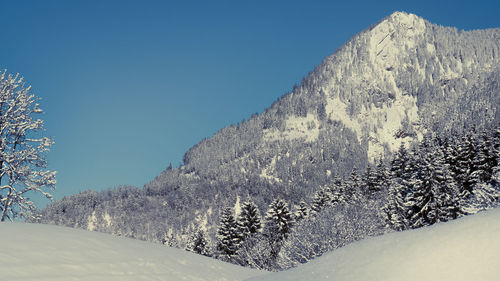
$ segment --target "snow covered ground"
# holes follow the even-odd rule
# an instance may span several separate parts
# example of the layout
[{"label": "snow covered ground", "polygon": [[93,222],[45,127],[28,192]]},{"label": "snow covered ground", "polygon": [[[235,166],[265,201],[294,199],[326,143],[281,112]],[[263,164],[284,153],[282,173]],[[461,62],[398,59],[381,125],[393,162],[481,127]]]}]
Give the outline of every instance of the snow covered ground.
[{"label": "snow covered ground", "polygon": [[495,281],[500,280],[500,209],[481,213],[454,221],[416,230],[390,234],[357,242],[327,254],[309,263],[287,271],[256,277],[249,279],[254,281],[275,280],[296,280],[375,281],[379,280],[388,281],[449,281]]},{"label": "snow covered ground", "polygon": [[309,263],[287,271],[275,273],[265,273],[240,267],[165,246],[99,233],[47,225],[16,223],[0,223],[0,239],[3,243],[0,252],[0,280],[170,280],[252,280],[256,281],[273,280],[282,280],[389,281],[393,280],[402,281],[422,280],[429,281],[465,280],[470,281],[493,281],[500,280],[500,208],[454,221],[416,230],[390,234],[360,241],[325,255]]},{"label": "snow covered ground", "polygon": [[247,269],[177,249],[136,240],[113,236],[106,234],[49,225],[17,223],[0,223],[0,240],[2,244],[0,252],[0,280],[38,280],[56,281],[61,280],[67,281],[74,280],[118,280],[122,281],[133,280],[241,280],[261,274],[261,271]]}]

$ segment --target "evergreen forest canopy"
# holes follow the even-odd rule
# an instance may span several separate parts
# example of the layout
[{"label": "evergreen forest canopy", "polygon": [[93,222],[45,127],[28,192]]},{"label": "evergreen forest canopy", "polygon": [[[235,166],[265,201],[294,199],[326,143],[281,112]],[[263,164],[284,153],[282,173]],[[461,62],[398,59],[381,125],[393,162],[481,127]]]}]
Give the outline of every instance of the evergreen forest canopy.
[{"label": "evergreen forest canopy", "polygon": [[[500,127],[496,126],[480,131],[473,131],[452,139],[427,135],[422,142],[407,149],[402,145],[392,159],[385,163],[381,160],[362,171],[354,169],[347,179],[337,178],[330,184],[317,189],[311,198],[303,198],[297,205],[287,198],[275,198],[267,208],[260,208],[250,196],[235,208],[239,210],[237,215],[233,205],[223,207],[218,221],[215,235],[207,232],[206,223],[200,218],[185,233],[177,234],[162,222],[168,219],[163,209],[172,199],[167,196],[151,195],[147,191],[132,187],[122,187],[98,193],[91,191],[72,196],[46,208],[42,213],[42,222],[86,228],[152,241],[183,248],[196,253],[247,266],[269,270],[285,269],[308,261],[329,251],[366,237],[385,233],[392,230],[398,231],[426,226],[454,219],[498,206],[500,197]],[[112,210],[125,210],[114,214]],[[112,221],[107,221],[106,217],[113,217]]]},{"label": "evergreen forest canopy", "polygon": [[170,166],[142,189],[124,186],[100,192],[88,191],[65,198],[41,210],[39,222],[77,227],[162,243],[247,266],[271,270],[291,267],[366,236],[430,225],[496,206],[499,199],[499,134],[500,114],[497,109],[500,102],[500,29],[459,32],[455,29],[435,25],[413,15],[397,12],[357,35],[325,60],[298,85],[262,113],[253,115],[249,120],[224,128],[210,138],[205,139],[186,152],[183,165],[176,168]]}]

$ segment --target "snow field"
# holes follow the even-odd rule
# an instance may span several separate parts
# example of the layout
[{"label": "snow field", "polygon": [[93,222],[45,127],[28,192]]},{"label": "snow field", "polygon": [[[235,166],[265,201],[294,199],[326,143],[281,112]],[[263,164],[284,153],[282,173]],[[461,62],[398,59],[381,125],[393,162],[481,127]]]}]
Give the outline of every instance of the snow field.
[{"label": "snow field", "polygon": [[331,252],[308,263],[290,270],[276,273],[266,273],[229,264],[209,258],[161,245],[100,233],[49,225],[16,223],[0,223],[0,239],[5,242],[0,253],[0,262],[1,280],[126,280],[251,280],[255,281],[281,280],[390,281],[424,281],[493,281],[500,280],[500,208],[449,222],[410,231],[392,233],[363,240]]},{"label": "snow field", "polygon": [[51,281],[90,280],[94,281],[105,280],[135,281],[140,280],[241,280],[261,274],[262,272],[233,265],[181,250],[137,240],[112,236],[107,234],[49,225],[17,223],[1,223],[0,228],[0,238],[4,243],[0,255],[0,269],[1,275],[0,280],[24,280]]},{"label": "snow field", "polygon": [[500,280],[500,208],[453,221],[410,231],[393,233],[360,241],[334,251],[296,268],[287,271],[256,277],[249,279],[254,281],[275,280],[324,280],[347,281],[423,281],[495,281]]}]

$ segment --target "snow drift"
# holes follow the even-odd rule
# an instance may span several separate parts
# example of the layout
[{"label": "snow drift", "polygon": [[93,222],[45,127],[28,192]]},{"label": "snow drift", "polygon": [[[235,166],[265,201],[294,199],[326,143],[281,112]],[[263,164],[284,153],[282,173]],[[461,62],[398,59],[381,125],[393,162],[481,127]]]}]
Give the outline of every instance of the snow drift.
[{"label": "snow drift", "polygon": [[0,228],[0,239],[3,243],[0,253],[0,280],[44,280],[51,281],[62,280],[66,281],[71,280],[134,280],[240,280],[263,273],[259,271],[236,266],[181,250],[137,240],[120,237],[116,237],[106,234],[49,225],[17,223],[1,223]]},{"label": "snow drift", "polygon": [[423,280],[430,281],[462,280],[487,281],[500,280],[500,208],[449,222],[414,230],[389,234],[360,241],[334,251],[301,266],[287,271],[252,278],[249,280],[300,280],[375,281],[379,280],[388,281],[419,281]]},{"label": "snow drift", "polygon": [[420,280],[432,281],[459,280],[490,281],[499,280],[500,272],[500,208],[445,223],[410,231],[394,233],[357,242],[329,253],[309,263],[287,271],[266,274],[260,271],[243,268],[180,250],[136,240],[113,236],[106,234],[48,225],[16,223],[0,223],[0,240],[4,241],[0,255],[1,280],[177,280],[308,280],[363,281]]}]

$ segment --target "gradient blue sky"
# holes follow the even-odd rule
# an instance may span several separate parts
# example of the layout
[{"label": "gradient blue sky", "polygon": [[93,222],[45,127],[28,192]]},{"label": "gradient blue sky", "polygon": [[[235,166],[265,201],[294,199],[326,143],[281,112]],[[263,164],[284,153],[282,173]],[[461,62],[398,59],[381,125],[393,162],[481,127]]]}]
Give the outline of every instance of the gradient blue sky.
[{"label": "gradient blue sky", "polygon": [[181,163],[184,152],[203,138],[211,136],[222,127],[238,122],[256,112],[261,112],[275,100],[287,92],[318,64],[351,37],[396,10],[412,12],[434,23],[468,30],[500,26],[499,1],[362,1],[272,1],[21,1],[0,1],[0,67],[14,73],[20,72],[33,87],[33,93],[42,98],[42,107],[45,111],[47,134],[55,138],[56,144],[49,155],[50,168],[58,171],[58,185],[54,194],[56,199],[90,188],[99,190],[123,184],[141,186],[151,180],[171,163],[175,166]]}]

